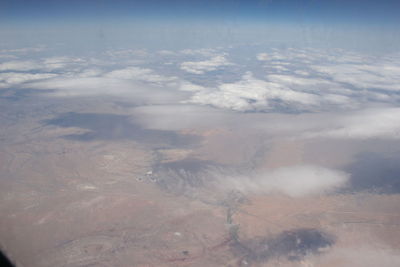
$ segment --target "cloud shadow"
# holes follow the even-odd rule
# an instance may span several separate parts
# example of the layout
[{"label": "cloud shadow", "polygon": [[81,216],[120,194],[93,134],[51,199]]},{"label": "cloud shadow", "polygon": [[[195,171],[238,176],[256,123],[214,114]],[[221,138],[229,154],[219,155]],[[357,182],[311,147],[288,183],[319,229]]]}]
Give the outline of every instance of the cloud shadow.
[{"label": "cloud shadow", "polygon": [[123,115],[103,113],[82,113],[68,112],[51,119],[42,122],[46,125],[53,125],[65,128],[72,127],[76,127],[87,130],[88,132],[77,134],[64,135],[63,138],[79,141],[106,140],[133,140],[142,143],[158,146],[165,146],[184,147],[197,144],[200,140],[200,137],[193,135],[185,135],[177,133],[173,131],[145,129],[139,125],[132,121],[131,117],[127,115]]},{"label": "cloud shadow", "polygon": [[354,191],[364,191],[376,193],[393,194],[400,193],[400,164],[399,166],[400,155],[392,156],[384,156],[374,153],[363,153],[358,156],[356,161],[345,168],[345,171],[349,172],[351,175],[349,190]]}]

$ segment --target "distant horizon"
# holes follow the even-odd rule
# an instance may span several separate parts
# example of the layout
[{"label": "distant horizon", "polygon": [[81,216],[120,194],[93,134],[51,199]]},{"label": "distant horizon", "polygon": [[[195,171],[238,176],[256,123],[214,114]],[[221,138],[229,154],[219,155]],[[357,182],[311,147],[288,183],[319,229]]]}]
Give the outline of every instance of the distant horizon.
[{"label": "distant horizon", "polygon": [[400,1],[362,1],[358,0],[346,1],[308,1],[304,0],[268,1],[167,1],[66,1],[62,0],[56,1],[43,0],[37,1],[17,1],[3,1],[0,5],[0,48],[31,46],[38,45],[57,46],[60,42],[72,47],[80,47],[90,49],[120,48],[136,47],[162,49],[178,49],[223,46],[256,43],[282,45],[350,48],[381,52],[393,51],[400,47],[400,30],[398,26],[400,19],[396,12],[400,9]]},{"label": "distant horizon", "polygon": [[10,23],[27,21],[31,23],[38,22],[58,22],[71,20],[90,21],[100,22],[106,20],[125,19],[176,20],[180,21],[201,20],[235,20],[239,22],[250,21],[263,23],[267,22],[290,23],[295,24],[299,23],[358,24],[395,24],[400,21],[397,12],[400,7],[400,2],[395,0],[374,1],[370,0],[338,0],[326,1],[304,0],[222,0],[218,1],[206,0],[185,1],[181,0],[168,1],[156,0],[138,1],[118,0],[114,1],[104,0],[86,1],[68,0],[41,0],[35,1],[3,0],[1,4],[1,21]]}]

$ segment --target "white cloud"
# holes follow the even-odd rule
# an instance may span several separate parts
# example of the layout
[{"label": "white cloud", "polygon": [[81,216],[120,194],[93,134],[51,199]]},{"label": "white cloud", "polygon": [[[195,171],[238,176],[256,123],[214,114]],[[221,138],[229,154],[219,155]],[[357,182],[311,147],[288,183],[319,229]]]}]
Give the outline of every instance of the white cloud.
[{"label": "white cloud", "polygon": [[42,67],[36,62],[32,61],[9,61],[0,64],[0,71],[28,71],[37,69]]},{"label": "white cloud", "polygon": [[77,74],[77,77],[83,77],[81,78],[92,77],[100,76],[104,73],[101,69],[97,68],[87,68],[89,69],[84,69]]},{"label": "white cloud", "polygon": [[176,52],[169,50],[159,50],[161,51],[157,51],[157,54],[164,56],[176,56],[177,54]]},{"label": "white cloud", "polygon": [[183,91],[194,92],[202,91],[207,90],[207,88],[199,85],[197,85],[187,81],[181,81],[180,85],[179,90]]},{"label": "white cloud", "polygon": [[324,79],[318,78],[308,78],[300,77],[292,75],[268,75],[267,78],[269,81],[281,84],[292,87],[292,89],[305,90],[311,91],[311,90],[316,88],[317,86],[319,90],[322,89],[332,87],[338,87],[337,83],[333,83]]},{"label": "white cloud", "polygon": [[110,50],[105,52],[106,55],[113,58],[117,58],[142,57],[148,57],[149,55],[148,51],[144,49],[123,49],[121,50]]},{"label": "white cloud", "polygon": [[87,95],[106,94],[121,93],[127,91],[131,85],[125,82],[114,79],[108,79],[100,77],[64,77],[60,76],[62,77],[58,77],[44,81],[30,83],[26,85],[26,87],[38,89],[54,89],[59,91],[52,94],[54,96],[72,96]]},{"label": "white cloud", "polygon": [[4,49],[0,50],[0,53],[22,53],[35,52],[39,52],[44,50],[46,48],[43,46],[38,46],[36,47],[28,47],[22,48],[8,49]]},{"label": "white cloud", "polygon": [[256,60],[263,61],[269,60],[269,55],[266,53],[260,53],[258,54],[257,54],[256,58],[258,59]]},{"label": "white cloud", "polygon": [[188,102],[197,104],[210,105],[221,108],[243,111],[271,108],[269,101],[276,100],[282,101],[286,104],[295,106],[300,105],[312,106],[317,105],[321,101],[317,95],[304,92],[296,91],[284,87],[277,83],[269,82],[257,79],[253,77],[252,73],[247,72],[239,82],[221,84],[215,89],[203,90],[194,94]]},{"label": "white cloud", "polygon": [[175,77],[170,77],[157,74],[152,70],[148,69],[133,67],[129,67],[108,72],[104,72],[99,69],[93,68],[77,72],[69,72],[53,76],[41,81],[32,81],[23,85],[24,88],[43,89],[47,89],[56,90],[45,94],[50,96],[59,97],[86,96],[95,95],[109,95],[123,97],[127,97],[135,102],[145,103],[149,102],[155,104],[175,102],[181,101],[184,97],[184,93],[173,89],[179,87],[180,81]]},{"label": "white cloud", "polygon": [[338,116],[332,115],[330,119],[330,125],[321,130],[314,131],[306,133],[304,136],[309,138],[314,137],[345,138],[360,139],[379,138],[400,139],[400,108],[377,108],[375,109],[368,109],[347,114],[343,114]]},{"label": "white cloud", "polygon": [[239,191],[245,194],[283,193],[292,197],[300,197],[308,195],[321,194],[328,193],[345,185],[349,178],[348,174],[344,172],[316,166],[306,165],[298,165],[294,166],[289,166],[263,172],[247,176],[238,176],[222,177],[217,180],[217,186],[223,190],[234,190]]},{"label": "white cloud", "polygon": [[44,58],[41,63],[42,68],[47,70],[51,70],[62,69],[66,67],[71,64],[79,64],[84,63],[84,60],[80,58],[62,57],[52,57],[48,58]]},{"label": "white cloud", "polygon": [[37,80],[41,80],[50,78],[58,76],[56,74],[46,73],[39,73],[35,74],[27,73],[7,72],[5,73],[0,73],[0,81],[4,84],[0,86],[3,87],[8,87],[14,85],[22,84],[23,83]]},{"label": "white cloud", "polygon": [[345,89],[338,84],[321,78],[300,77],[293,75],[279,75],[276,74],[272,75],[268,75],[267,78],[270,81],[295,91],[305,92],[312,93],[318,95],[320,104],[335,105],[339,108],[352,108],[356,107],[357,102],[357,98],[351,99],[350,95],[355,93],[350,90]]},{"label": "white cloud", "polygon": [[222,66],[224,66],[233,65],[223,56],[219,55],[212,58],[208,60],[202,61],[195,61],[183,62],[180,67],[183,70],[190,73],[197,74],[203,74],[206,72],[213,71],[217,69]]},{"label": "white cloud", "polygon": [[[400,66],[395,59],[389,57],[383,58],[375,58],[370,56],[342,51],[327,51],[306,49],[302,50],[296,49],[281,50],[277,49],[266,53],[257,54],[257,60],[268,60],[267,69],[275,74],[266,75],[265,80],[253,78],[250,71],[240,81],[231,83],[224,83],[217,85],[213,88],[198,90],[187,103],[206,105],[211,105],[215,107],[240,111],[274,110],[278,111],[283,109],[294,111],[327,111],[354,110],[362,108],[374,103],[387,103],[394,104],[400,101],[400,97],[389,91],[400,91]],[[200,64],[198,70],[191,61],[188,66],[182,65],[188,71],[194,73],[205,73]]]},{"label": "white cloud", "polygon": [[[189,96],[183,103],[213,106],[219,108],[237,111],[310,111],[314,112],[327,111],[353,110],[365,107],[372,103],[385,103],[396,104],[400,98],[394,91],[398,91],[400,82],[400,66],[395,59],[388,57],[377,60],[374,66],[374,58],[340,51],[316,51],[309,49],[277,49],[256,55],[258,59],[267,60],[269,74],[265,73],[263,78],[257,78],[249,71],[238,81],[228,73],[226,75],[197,77],[190,82],[177,77],[182,73],[174,75],[163,75],[149,68],[133,67],[132,57],[141,57],[149,63],[155,63],[157,58],[164,54],[172,54],[171,51],[160,51],[152,56],[149,52],[142,50],[129,50],[109,51],[103,55],[108,55],[110,60],[96,58],[54,57],[21,61],[16,60],[0,63],[0,70],[4,72],[0,77],[1,87],[22,85],[40,89],[47,88],[59,90],[58,94],[101,94],[113,92],[125,92],[131,94],[132,87],[147,85],[170,90],[170,94],[174,93]],[[201,49],[176,52],[176,56],[188,55],[193,58],[206,56],[210,59],[201,61],[187,60],[180,65],[181,69],[191,73],[202,74],[231,64],[220,49]],[[170,63],[176,66],[178,59],[174,59]],[[208,79],[206,83],[202,83],[198,78]],[[158,67],[171,68],[161,63]],[[109,70],[118,65],[119,69]],[[246,65],[236,67],[246,69]],[[264,75],[257,70],[257,75]],[[204,84],[215,84],[207,87]],[[277,73],[285,70],[285,74]],[[306,60],[313,63],[304,63]],[[118,60],[114,59],[117,54]]]},{"label": "white cloud", "polygon": [[329,76],[331,78],[335,81],[350,84],[357,88],[364,89],[379,89],[395,91],[400,91],[400,65],[386,62],[387,63],[377,62],[369,64],[335,64],[312,66],[312,69]]},{"label": "white cloud", "polygon": [[56,70],[65,69],[72,66],[77,67],[75,66],[83,67],[85,62],[82,58],[64,57],[51,57],[49,58],[44,58],[40,60],[18,60],[8,61],[0,64],[0,71],[51,71]]},{"label": "white cloud", "polygon": [[153,70],[143,68],[135,67],[127,67],[129,68],[120,69],[112,71],[106,74],[104,77],[109,78],[115,79],[134,80],[143,81],[153,83],[161,83],[172,82],[177,80],[177,78],[172,76],[169,77],[156,74]]},{"label": "white cloud", "polygon": [[295,74],[304,76],[308,76],[311,74],[309,72],[301,70],[298,70],[294,71]]},{"label": "white cloud", "polygon": [[208,48],[205,48],[201,49],[185,49],[181,51],[180,52],[185,55],[199,55],[207,57],[209,57],[217,55],[217,51],[214,49]]},{"label": "white cloud", "polygon": [[96,96],[101,95],[105,95],[128,98],[133,103],[149,104],[162,104],[175,103],[182,100],[184,96],[176,92],[170,93],[172,91],[157,85],[133,80],[117,79],[102,77],[72,77],[58,77],[42,81],[27,83],[22,87],[37,89],[39,90],[46,89],[56,90],[52,92],[46,92],[46,95],[56,97]]},{"label": "white cloud", "polygon": [[186,105],[161,105],[156,106],[151,106],[139,107],[135,109],[135,121],[139,122],[146,128],[165,130],[177,130],[206,127],[205,128],[225,127],[231,129],[245,129],[252,132],[262,133],[271,140],[275,138],[293,140],[304,139],[308,140],[317,138],[340,139],[357,139],[362,140],[373,139],[392,140],[400,139],[400,108],[387,107],[363,109],[358,111],[305,113],[301,114],[261,113],[239,113],[229,110],[219,109],[208,106]]}]

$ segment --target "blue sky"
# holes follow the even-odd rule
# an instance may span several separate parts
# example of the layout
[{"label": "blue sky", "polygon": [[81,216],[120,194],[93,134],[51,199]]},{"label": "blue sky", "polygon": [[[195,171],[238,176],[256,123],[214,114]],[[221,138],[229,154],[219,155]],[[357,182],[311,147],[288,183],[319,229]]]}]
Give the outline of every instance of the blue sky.
[{"label": "blue sky", "polygon": [[154,0],[138,1],[116,0],[112,1],[106,0],[38,0],[34,1],[24,0],[1,0],[0,5],[0,13],[3,23],[15,23],[56,22],[60,23],[79,20],[81,22],[108,20],[117,20],[121,19],[130,20],[146,19],[151,21],[178,20],[188,21],[201,19],[218,20],[250,21],[259,22],[296,23],[334,23],[389,24],[398,23],[397,13],[400,8],[400,1],[392,0],[375,1],[369,0],[333,0],[329,1],[313,0],[226,0],[213,1],[209,0],[197,1],[169,0]]},{"label": "blue sky", "polygon": [[68,43],[69,49],[81,50],[85,47],[91,49],[109,47],[143,47],[162,46],[166,49],[209,46],[229,45],[233,43],[257,43],[267,41],[303,44],[307,46],[323,43],[328,46],[341,43],[347,46],[368,46],[378,50],[396,47],[400,42],[398,10],[400,10],[400,1],[394,0],[373,1],[369,0],[333,0],[329,1],[315,0],[212,0],[195,1],[173,0],[168,1],[154,0],[139,1],[115,0],[0,0],[0,37],[3,41],[0,45],[6,47],[41,44],[54,45],[60,43]]}]

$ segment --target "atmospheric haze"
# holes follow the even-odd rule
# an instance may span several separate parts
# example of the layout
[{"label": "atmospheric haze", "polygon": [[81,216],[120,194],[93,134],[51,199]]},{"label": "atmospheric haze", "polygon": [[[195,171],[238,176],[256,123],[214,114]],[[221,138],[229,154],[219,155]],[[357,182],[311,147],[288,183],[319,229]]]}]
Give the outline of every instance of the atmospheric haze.
[{"label": "atmospheric haze", "polygon": [[118,267],[145,266],[374,266],[391,267],[400,266],[400,65],[400,22],[396,12],[400,7],[399,1],[310,1],[306,0],[266,1],[240,0],[206,1],[58,1],[42,0],[30,2],[15,0],[0,3],[0,249],[15,266],[114,266]]}]

